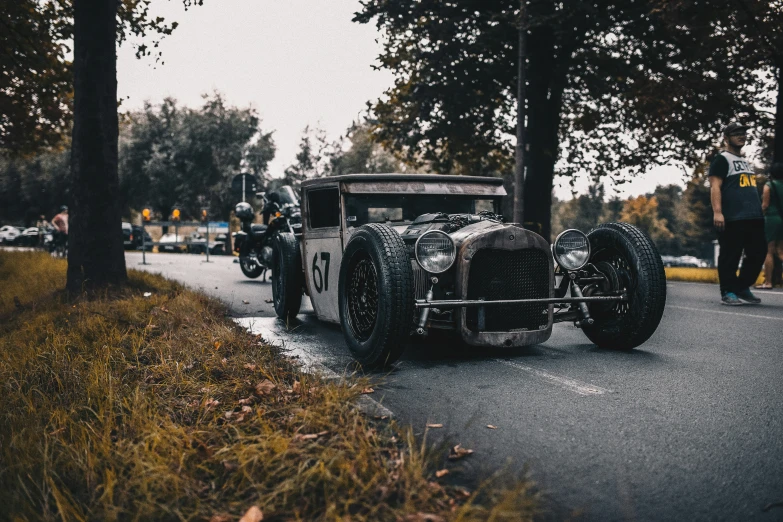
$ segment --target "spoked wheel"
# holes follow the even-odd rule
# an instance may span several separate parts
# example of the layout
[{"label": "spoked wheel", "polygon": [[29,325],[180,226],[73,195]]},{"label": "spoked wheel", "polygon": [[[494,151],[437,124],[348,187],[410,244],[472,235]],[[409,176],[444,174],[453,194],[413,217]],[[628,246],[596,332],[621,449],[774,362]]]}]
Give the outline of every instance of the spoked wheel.
[{"label": "spoked wheel", "polygon": [[592,249],[591,262],[607,279],[592,293],[611,294],[624,293],[629,300],[610,303],[594,303],[589,306],[594,321],[593,325],[584,325],[583,330],[589,339],[600,347],[616,349],[632,349],[643,343],[654,333],[662,317],[666,299],[666,279],[662,261],[652,240],[637,227],[624,223],[608,223],[593,229],[588,235]]},{"label": "spoked wheel", "polygon": [[358,228],[351,236],[344,252],[340,270],[338,302],[342,329],[348,346],[355,359],[365,368],[378,368],[393,363],[402,355],[413,324],[414,307],[413,280],[411,262],[404,243],[399,234],[387,225],[369,224]]},{"label": "spoked wheel", "polygon": [[378,314],[378,279],[376,270],[370,258],[364,253],[348,270],[348,285],[347,292],[348,324],[354,337],[359,341],[366,341],[371,335],[376,323]]}]

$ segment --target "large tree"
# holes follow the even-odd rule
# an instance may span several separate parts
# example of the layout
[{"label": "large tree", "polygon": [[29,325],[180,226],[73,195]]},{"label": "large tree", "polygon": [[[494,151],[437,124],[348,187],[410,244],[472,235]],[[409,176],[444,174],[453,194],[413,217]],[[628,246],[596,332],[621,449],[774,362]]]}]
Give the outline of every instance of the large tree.
[{"label": "large tree", "polygon": [[[549,237],[551,196],[555,171],[569,176],[583,171],[596,176],[643,170],[647,165],[675,160],[695,162],[711,146],[719,128],[730,118],[741,115],[750,122],[755,116],[752,93],[738,87],[754,80],[742,71],[742,64],[726,48],[735,41],[723,38],[737,14],[727,5],[680,11],[679,24],[671,21],[675,3],[655,0],[598,0],[593,2],[529,2],[528,6],[527,43],[527,173],[524,190],[525,221]],[[379,121],[378,138],[395,150],[402,151],[410,162],[429,162],[435,171],[507,176],[512,171],[518,29],[519,1],[364,0],[355,20],[362,23],[375,22],[384,35],[384,49],[379,65],[395,73],[395,84],[374,107]]]},{"label": "large tree", "polygon": [[180,205],[187,216],[197,216],[202,205],[209,205],[213,216],[226,216],[235,203],[227,189],[235,175],[241,172],[248,172],[265,181],[269,179],[268,164],[274,158],[275,147],[271,132],[261,132],[259,114],[253,109],[230,106],[219,92],[204,96],[203,107],[192,109],[178,106],[175,100],[168,98],[157,106],[147,103],[143,110],[129,113],[127,122],[123,124],[120,136],[120,181],[125,204],[137,208],[149,204],[166,218],[175,204]]}]

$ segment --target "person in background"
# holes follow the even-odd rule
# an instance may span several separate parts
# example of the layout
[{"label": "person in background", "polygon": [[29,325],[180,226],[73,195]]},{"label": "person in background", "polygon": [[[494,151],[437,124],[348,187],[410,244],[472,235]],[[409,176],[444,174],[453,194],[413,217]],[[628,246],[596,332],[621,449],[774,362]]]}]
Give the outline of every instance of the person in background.
[{"label": "person in background", "polygon": [[41,214],[36,222],[36,226],[38,230],[38,246],[43,248],[44,244],[44,240],[46,232],[50,225],[48,221],[45,219],[45,215]]},{"label": "person in background", "polygon": [[67,244],[68,232],[68,206],[61,206],[60,211],[52,220],[52,224],[55,229],[54,236],[54,244],[58,246],[63,244]]},{"label": "person in background", "polygon": [[[718,261],[718,271],[722,305],[758,304],[762,301],[749,290],[758,277],[766,255],[766,246],[763,215],[753,170],[741,151],[747,140],[746,127],[737,123],[730,123],[723,129],[724,148],[712,161],[709,172],[711,202],[714,215],[713,222],[718,234],[720,249]],[[737,271],[744,250],[745,256],[739,277]]]},{"label": "person in background", "polygon": [[764,283],[755,287],[758,288],[769,289],[773,288],[773,273],[776,255],[783,262],[783,163],[778,162],[773,164],[770,170],[770,179],[764,187],[762,197],[762,207],[765,217],[765,233],[767,244],[767,254],[764,264]]}]

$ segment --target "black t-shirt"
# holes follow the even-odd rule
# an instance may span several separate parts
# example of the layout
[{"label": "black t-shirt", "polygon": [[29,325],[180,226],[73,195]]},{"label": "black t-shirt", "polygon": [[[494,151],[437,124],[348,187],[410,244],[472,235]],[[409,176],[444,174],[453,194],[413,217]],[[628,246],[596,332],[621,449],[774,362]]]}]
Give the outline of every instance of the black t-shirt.
[{"label": "black t-shirt", "polygon": [[756,179],[752,168],[745,158],[723,150],[712,162],[709,171],[709,176],[714,176],[722,179],[721,192],[722,212],[726,221],[734,221],[754,219],[763,219],[761,203],[756,186]]}]

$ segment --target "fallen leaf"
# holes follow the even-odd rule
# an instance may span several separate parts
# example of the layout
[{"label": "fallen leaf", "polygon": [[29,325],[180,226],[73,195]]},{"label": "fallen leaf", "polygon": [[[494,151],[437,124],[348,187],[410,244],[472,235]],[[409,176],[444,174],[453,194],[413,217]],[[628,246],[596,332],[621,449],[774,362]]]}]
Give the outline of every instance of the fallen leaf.
[{"label": "fallen leaf", "polygon": [[164,312],[165,313],[172,313],[169,310],[164,307],[160,307],[160,310]]},{"label": "fallen leaf", "polygon": [[225,416],[226,420],[230,420],[234,415],[234,412],[232,411],[228,411],[224,413],[224,418]]},{"label": "fallen leaf", "polygon": [[449,473],[449,470],[447,469],[443,469],[436,471],[436,473],[435,474],[437,478],[440,478],[444,476]]},{"label": "fallen leaf", "polygon": [[262,512],[257,506],[252,506],[239,520],[239,522],[258,522],[262,521],[264,517]]},{"label": "fallen leaf", "polygon": [[243,304],[250,304],[250,302],[246,300],[242,300]]},{"label": "fallen leaf", "polygon": [[252,407],[245,405],[246,406],[242,406],[241,411],[244,413],[251,413],[252,411]]},{"label": "fallen leaf", "polygon": [[265,303],[271,304],[272,302],[273,304],[273,300],[271,299],[265,299]]},{"label": "fallen leaf", "polygon": [[241,399],[237,403],[241,406],[245,406],[253,404],[256,400],[252,397],[247,397],[249,398]]},{"label": "fallen leaf", "polygon": [[217,350],[221,347],[222,343],[219,341],[215,341],[214,344],[214,349]]},{"label": "fallen leaf", "polygon": [[443,428],[443,424],[439,423],[429,423],[425,426],[428,428]]},{"label": "fallen leaf", "polygon": [[490,424],[489,423],[486,427],[490,429],[494,429],[493,430],[497,429],[497,426],[495,426]]},{"label": "fallen leaf", "polygon": [[247,363],[244,366],[244,368],[250,370],[250,371],[254,371],[258,368],[257,367],[255,364]]},{"label": "fallen leaf", "polygon": [[228,361],[227,358],[223,358],[222,360],[221,358],[221,363],[225,365]]},{"label": "fallen leaf", "polygon": [[468,449],[462,448],[460,443],[452,448],[448,457],[449,459],[454,460],[459,459],[474,453],[473,449]]},{"label": "fallen leaf", "polygon": [[456,490],[457,493],[466,498],[470,497],[471,493],[470,491],[463,487],[457,487]]},{"label": "fallen leaf", "polygon": [[228,515],[224,514],[215,514],[217,515],[213,515],[210,519],[210,522],[231,522],[232,518]]},{"label": "fallen leaf", "polygon": [[374,393],[374,389],[370,387],[367,387],[363,389],[361,393],[364,394],[369,394]]},{"label": "fallen leaf", "polygon": [[301,385],[299,381],[294,381],[292,389],[293,393],[301,393]]},{"label": "fallen leaf", "polygon": [[151,296],[153,294],[150,292],[145,292],[142,296],[146,298]]},{"label": "fallen leaf", "polygon": [[221,403],[213,398],[211,398],[206,401],[205,406],[206,408],[210,408],[218,406]]},{"label": "fallen leaf", "polygon": [[270,394],[277,387],[274,383],[267,379],[258,383],[255,387],[256,392],[260,395],[266,395]]}]

